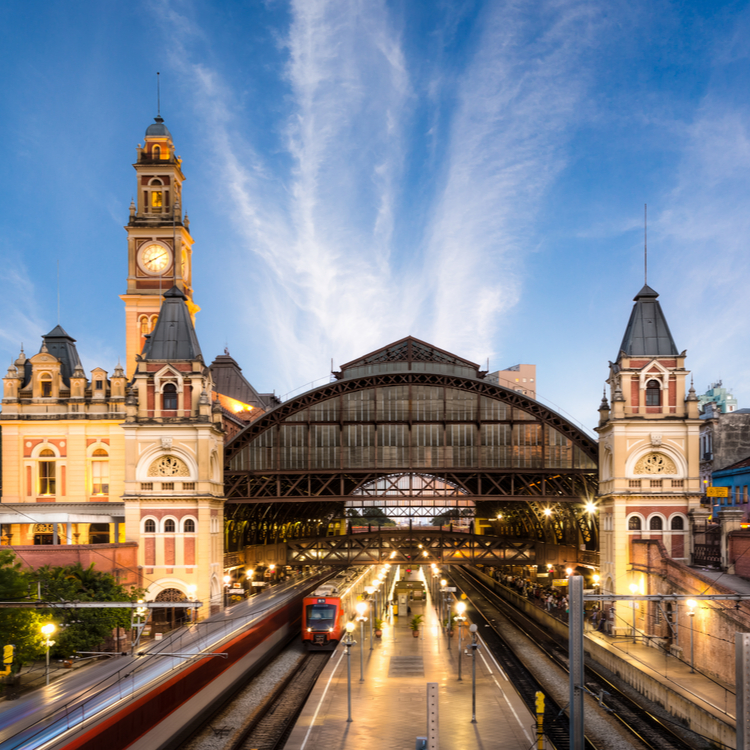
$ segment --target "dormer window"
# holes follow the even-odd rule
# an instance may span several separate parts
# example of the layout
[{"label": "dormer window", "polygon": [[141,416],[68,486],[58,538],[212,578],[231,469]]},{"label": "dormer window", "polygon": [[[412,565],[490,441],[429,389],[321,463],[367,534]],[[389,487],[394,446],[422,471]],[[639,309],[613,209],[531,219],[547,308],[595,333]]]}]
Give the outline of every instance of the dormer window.
[{"label": "dormer window", "polygon": [[40,377],[41,395],[44,398],[50,398],[52,395],[52,382],[50,374],[45,374]]},{"label": "dormer window", "polygon": [[177,410],[177,390],[175,384],[171,383],[167,383],[163,388],[162,395],[162,410],[168,411]]},{"label": "dormer window", "polygon": [[103,388],[103,380],[96,380],[95,383],[95,389],[98,390],[102,390]]},{"label": "dormer window", "polygon": [[656,380],[649,380],[646,385],[646,406],[656,407],[661,406],[661,388],[659,382]]}]

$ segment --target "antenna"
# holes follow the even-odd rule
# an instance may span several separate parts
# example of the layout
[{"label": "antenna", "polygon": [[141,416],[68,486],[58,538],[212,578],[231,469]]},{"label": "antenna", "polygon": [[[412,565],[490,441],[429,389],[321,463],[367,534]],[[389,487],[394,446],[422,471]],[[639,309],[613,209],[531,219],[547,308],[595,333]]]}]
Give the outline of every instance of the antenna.
[{"label": "antenna", "polygon": [[644,275],[645,283],[647,286],[647,204],[644,204]]},{"label": "antenna", "polygon": [[157,72],[157,116],[160,117],[160,74],[161,73]]},{"label": "antenna", "polygon": [[60,279],[59,258],[57,261],[57,311],[58,325],[60,325]]}]

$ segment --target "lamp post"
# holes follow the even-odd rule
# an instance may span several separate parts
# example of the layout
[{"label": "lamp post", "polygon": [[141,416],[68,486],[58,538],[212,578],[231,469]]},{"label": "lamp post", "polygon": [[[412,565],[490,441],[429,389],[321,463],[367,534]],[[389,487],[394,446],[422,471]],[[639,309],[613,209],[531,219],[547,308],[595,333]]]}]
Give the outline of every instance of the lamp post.
[{"label": "lamp post", "polygon": [[361,636],[360,653],[361,670],[360,673],[360,682],[364,682],[364,624],[367,619],[366,614],[368,607],[367,602],[361,601],[356,604],[357,618],[356,618],[360,623]]},{"label": "lamp post", "polygon": [[347,664],[347,677],[348,713],[347,722],[352,722],[351,709],[351,677],[350,654],[350,647],[356,643],[352,638],[352,633],[355,627],[353,622],[350,621],[346,623],[346,639],[343,641],[346,648]]},{"label": "lamp post", "polygon": [[[633,628],[633,642],[635,645],[637,641],[636,636],[636,615],[635,598],[632,601]],[[632,594],[635,595],[638,590],[638,584],[632,583],[629,587]]]},{"label": "lamp post", "polygon": [[471,723],[477,723],[476,718],[476,651],[478,647],[477,634],[478,626],[475,624],[471,624],[470,629],[472,637],[471,650],[472,648],[472,718]]},{"label": "lamp post", "polygon": [[445,618],[444,616],[444,612],[445,592],[441,590],[444,589],[447,585],[447,580],[443,578],[440,581],[441,591],[440,604],[440,621],[442,626]]},{"label": "lamp post", "polygon": [[275,564],[270,564],[268,568],[271,574],[270,579],[271,584],[275,583],[276,578],[275,574],[276,566]]},{"label": "lamp post", "polygon": [[458,681],[462,681],[462,626],[465,619],[464,614],[467,605],[462,601],[458,601],[455,606],[457,614],[457,619],[459,622],[459,641],[458,664]]},{"label": "lamp post", "polygon": [[41,633],[45,636],[46,656],[46,685],[49,685],[49,655],[51,646],[55,645],[55,642],[50,639],[50,637],[57,627],[53,624],[49,623],[41,626]]},{"label": "lamp post", "polygon": [[694,600],[689,600],[685,603],[688,607],[688,611],[687,613],[690,618],[690,622],[691,626],[690,633],[691,659],[691,673],[695,673],[694,666],[694,640],[693,631],[694,617],[696,613],[695,609],[698,603]]},{"label": "lamp post", "polygon": [[[373,649],[373,622],[375,618],[370,616],[370,651],[374,650]],[[365,591],[371,599],[374,593],[375,595],[377,590],[375,586],[366,586]],[[376,603],[376,613],[377,611],[377,601]]]},{"label": "lamp post", "polygon": [[228,574],[223,577],[224,587],[224,604],[225,610],[228,606],[228,589],[231,578]]}]

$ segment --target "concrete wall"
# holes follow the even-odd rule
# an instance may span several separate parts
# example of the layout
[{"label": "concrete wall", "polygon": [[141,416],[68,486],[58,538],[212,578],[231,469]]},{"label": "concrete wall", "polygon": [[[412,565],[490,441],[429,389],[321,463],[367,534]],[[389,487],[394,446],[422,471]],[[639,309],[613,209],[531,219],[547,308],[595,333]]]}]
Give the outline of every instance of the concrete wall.
[{"label": "concrete wall", "polygon": [[[734,747],[736,742],[735,721],[730,717],[720,718],[708,712],[675,690],[658,674],[649,674],[623,659],[596,641],[585,637],[584,648],[586,659],[607,669],[650,700],[662,706],[685,726],[702,735],[730,747]],[[567,648],[568,638],[568,626],[514,591],[504,586],[479,571],[479,576],[512,605],[547,630],[552,637]],[[728,710],[734,711],[733,703]]]},{"label": "concrete wall", "polygon": [[713,471],[720,470],[750,455],[750,414],[735,414],[729,413],[720,415],[713,427]]},{"label": "concrete wall", "polygon": [[97,570],[115,575],[119,583],[125,587],[141,585],[137,559],[138,545],[134,541],[116,544],[74,545],[15,545],[10,549],[16,553],[18,561],[25,567],[35,570],[45,565],[56,566],[64,566],[79,563],[87,569],[92,563]]},{"label": "concrete wall", "polygon": [[744,578],[750,579],[750,530],[732,531],[728,536],[728,558],[730,562],[735,568],[735,574]]}]

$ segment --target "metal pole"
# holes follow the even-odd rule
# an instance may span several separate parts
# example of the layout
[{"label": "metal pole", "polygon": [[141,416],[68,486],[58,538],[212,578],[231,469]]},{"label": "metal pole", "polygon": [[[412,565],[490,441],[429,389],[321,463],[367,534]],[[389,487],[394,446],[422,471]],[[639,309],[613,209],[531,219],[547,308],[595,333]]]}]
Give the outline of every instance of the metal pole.
[{"label": "metal pole", "polygon": [[632,603],[633,625],[633,643],[635,644],[637,643],[636,632],[636,612],[635,599],[633,599]]},{"label": "metal pole", "polygon": [[352,643],[351,639],[351,635],[349,635],[349,640],[346,644],[347,666],[347,683],[348,691],[347,689],[348,701],[348,715],[347,722],[352,722],[351,709],[351,677],[350,654],[350,650]]},{"label": "metal pole", "polygon": [[427,683],[427,750],[439,750],[439,734],[438,694],[439,683]]},{"label": "metal pole", "polygon": [[371,615],[370,620],[370,651],[374,650],[373,649],[373,624],[375,617]]},{"label": "metal pole", "polygon": [[473,629],[472,636],[472,646],[471,644],[472,652],[472,718],[471,723],[477,723],[476,716],[476,653],[477,645],[476,624],[472,624],[471,629]]},{"label": "metal pole", "polygon": [[46,643],[46,685],[49,685],[49,661],[50,647],[49,638]]},{"label": "metal pole", "polygon": [[694,650],[693,629],[694,617],[690,617],[691,626],[690,635],[691,635],[690,639],[691,651],[691,673],[695,673],[694,666]]},{"label": "metal pole", "polygon": [[360,682],[364,682],[364,618],[360,618],[361,632],[360,653],[361,659],[360,658],[361,663]]},{"label": "metal pole", "polygon": [[737,750],[750,750],[750,634],[737,632],[735,636],[736,701],[736,744]]},{"label": "metal pole", "polygon": [[584,750],[584,709],[583,696],[584,674],[583,627],[583,576],[574,575],[569,577],[569,684],[570,696],[569,700],[570,734],[570,750]]},{"label": "metal pole", "polygon": [[462,681],[462,630],[463,618],[460,618],[458,627],[459,629],[459,641],[458,664],[458,681]]}]

